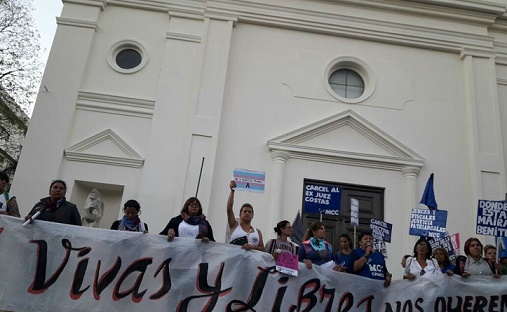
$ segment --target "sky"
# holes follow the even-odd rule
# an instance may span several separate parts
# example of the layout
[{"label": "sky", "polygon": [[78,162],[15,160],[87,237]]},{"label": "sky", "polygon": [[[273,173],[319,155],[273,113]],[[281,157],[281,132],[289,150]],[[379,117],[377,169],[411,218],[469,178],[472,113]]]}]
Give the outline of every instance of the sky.
[{"label": "sky", "polygon": [[34,9],[33,14],[34,19],[36,27],[39,32],[41,38],[40,39],[42,53],[41,60],[44,64],[46,63],[57,26],[56,21],[56,16],[60,16],[63,5],[61,0],[34,0],[32,3]]},{"label": "sky", "polygon": [[[60,16],[63,5],[62,0],[33,0],[32,5],[33,9],[32,14],[35,22],[35,26],[39,33],[40,37],[40,43],[41,51],[40,60],[44,65],[43,71],[49,55],[49,54],[57,26],[56,21],[56,16]],[[28,115],[31,117],[35,104],[34,102],[29,108]]]}]

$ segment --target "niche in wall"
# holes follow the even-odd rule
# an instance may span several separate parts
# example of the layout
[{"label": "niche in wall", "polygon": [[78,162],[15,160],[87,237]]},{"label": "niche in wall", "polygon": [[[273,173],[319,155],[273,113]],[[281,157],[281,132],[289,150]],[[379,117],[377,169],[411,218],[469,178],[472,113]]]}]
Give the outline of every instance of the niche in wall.
[{"label": "niche in wall", "polygon": [[[109,229],[111,225],[118,217],[118,211],[122,204],[121,202],[124,189],[123,185],[108,184],[96,182],[76,180],[73,187],[70,201],[76,204],[78,208],[82,218],[88,213],[98,214],[99,204],[93,198],[89,198],[90,194],[94,189],[100,191],[100,200],[102,203],[102,216],[98,222],[91,222],[86,226]],[[88,208],[87,213],[83,210]],[[87,205],[93,208],[88,207],[84,207]],[[83,224],[87,223],[86,220]]]}]

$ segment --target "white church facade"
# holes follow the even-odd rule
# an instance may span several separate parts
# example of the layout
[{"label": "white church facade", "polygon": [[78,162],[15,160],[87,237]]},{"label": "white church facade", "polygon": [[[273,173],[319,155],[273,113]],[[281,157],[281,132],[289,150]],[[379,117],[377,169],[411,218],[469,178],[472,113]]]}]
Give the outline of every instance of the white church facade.
[{"label": "white church facade", "polygon": [[[90,189],[99,189],[105,208],[100,227],[106,228],[122,215],[121,205],[130,198],[141,202],[141,217],[154,234],[162,230],[170,218],[178,214],[186,198],[194,196],[199,181],[198,196],[219,242],[225,238],[228,185],[235,167],[266,172],[265,193],[236,192],[236,214],[242,202],[250,202],[256,211],[253,223],[268,238],[273,237],[273,227],[283,218],[292,222],[302,207],[304,181],[325,181],[377,196],[370,205],[384,221],[393,224],[393,243],[388,246],[388,266],[397,271],[401,255],[411,253],[416,238],[408,236],[411,207],[416,209],[429,175],[435,173],[435,191],[439,209],[448,211],[447,232],[460,234],[462,241],[475,234],[478,199],[504,200],[506,192],[507,105],[507,1],[463,1],[449,0],[405,1],[228,0],[63,0],[64,5],[32,118],[10,192],[17,196],[23,216],[47,193],[50,181],[60,177],[68,182],[67,198],[82,208]],[[493,237],[479,236],[483,243],[493,243]],[[348,220],[338,220],[347,227]]]}]

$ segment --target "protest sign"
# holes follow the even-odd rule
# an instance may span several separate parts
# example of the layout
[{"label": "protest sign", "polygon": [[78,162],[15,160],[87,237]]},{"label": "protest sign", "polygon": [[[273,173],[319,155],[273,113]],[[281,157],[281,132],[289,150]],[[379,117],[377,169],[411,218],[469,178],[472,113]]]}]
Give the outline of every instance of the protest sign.
[{"label": "protest sign", "polygon": [[279,272],[294,276],[298,276],[298,256],[294,254],[287,252],[281,252],[280,254],[279,252],[277,259],[275,260],[276,270]]},{"label": "protest sign", "polygon": [[411,217],[409,234],[411,235],[429,237],[438,237],[442,238],[445,237],[447,216],[447,211],[442,210],[438,210],[422,209],[414,208],[412,210]]},{"label": "protest sign", "polygon": [[455,252],[452,241],[451,237],[447,231],[446,230],[444,238],[431,238],[433,237],[428,238],[428,241],[433,251],[437,248],[442,248],[447,251],[450,260],[454,260],[455,259],[457,255]]},{"label": "protest sign", "polygon": [[359,224],[359,202],[358,200],[354,198],[350,198],[351,208],[351,219],[350,224],[353,226],[358,226]]},{"label": "protest sign", "polygon": [[478,200],[478,207],[476,233],[478,234],[495,236],[502,237],[507,237],[507,201],[500,201],[482,200]]},{"label": "protest sign", "polygon": [[242,191],[246,191],[259,193],[263,193],[265,189],[265,172],[248,170],[246,169],[239,169],[235,168],[233,172],[233,178],[237,185],[236,190]]},{"label": "protest sign", "polygon": [[499,311],[507,307],[507,284],[503,278],[495,279],[490,276],[473,276],[466,279],[456,276],[426,274],[413,281],[399,279],[392,282],[390,288],[383,288],[383,281],[369,279],[352,274],[338,272],[315,266],[311,269],[298,262],[298,277],[276,272],[274,259],[265,252],[244,250],[238,246],[213,242],[205,243],[198,239],[176,238],[169,244],[164,236],[66,225],[37,220],[23,228],[21,219],[0,215],[0,310],[19,311],[71,311],[75,312],[104,311],[287,311],[449,311],[449,307],[459,311]]},{"label": "protest sign", "polygon": [[303,191],[304,204],[303,211],[306,213],[313,213],[320,214],[333,215],[337,216],[340,214],[341,198],[341,189],[338,187],[330,184],[307,182],[306,180],[304,183],[304,193]]},{"label": "protest sign", "polygon": [[370,227],[372,234],[373,238],[380,241],[389,242],[390,244],[391,240],[392,228],[392,224],[382,221],[374,219],[371,219],[370,223]]}]

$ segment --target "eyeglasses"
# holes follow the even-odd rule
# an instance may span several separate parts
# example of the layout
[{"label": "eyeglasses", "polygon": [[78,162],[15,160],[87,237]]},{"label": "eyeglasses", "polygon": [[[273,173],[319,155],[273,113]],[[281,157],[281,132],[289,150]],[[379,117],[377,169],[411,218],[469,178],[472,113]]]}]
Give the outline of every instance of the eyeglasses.
[{"label": "eyeglasses", "polygon": [[199,208],[201,206],[197,203],[191,203],[190,202],[189,207]]},{"label": "eyeglasses", "polygon": [[424,248],[422,249],[426,249],[429,247],[425,244],[417,244],[417,247]]},{"label": "eyeglasses", "polygon": [[291,226],[287,226],[287,227],[282,228],[284,229],[293,229],[293,227]]},{"label": "eyeglasses", "polygon": [[420,272],[420,276],[423,276],[426,272],[423,268]]}]

